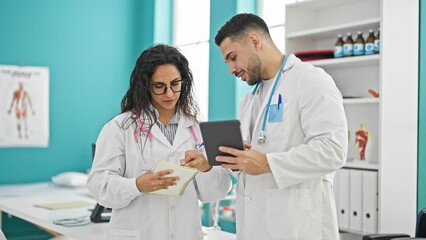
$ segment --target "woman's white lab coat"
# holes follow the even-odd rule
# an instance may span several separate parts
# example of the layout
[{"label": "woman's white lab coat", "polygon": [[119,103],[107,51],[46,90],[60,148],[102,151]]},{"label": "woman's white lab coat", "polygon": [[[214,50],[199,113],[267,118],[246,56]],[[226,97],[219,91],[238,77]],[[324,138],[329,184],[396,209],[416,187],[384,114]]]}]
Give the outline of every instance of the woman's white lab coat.
[{"label": "woman's white lab coat", "polygon": [[[346,160],[348,140],[347,125],[341,95],[331,77],[321,69],[300,61],[295,55],[290,55],[285,66],[284,71],[278,84],[271,104],[276,104],[281,93],[282,105],[284,113],[282,121],[278,122],[266,122],[266,143],[258,145],[257,140],[262,124],[265,108],[271,89],[267,91],[259,113],[252,112],[253,101],[260,101],[255,93],[253,98],[250,91],[240,105],[240,120],[244,139],[250,140],[254,149],[267,154],[267,160],[273,173],[254,176],[240,173],[238,177],[236,213],[237,219],[237,238],[246,240],[271,239],[314,240],[318,239],[328,240],[339,239],[334,196],[332,186],[335,171],[343,166]],[[249,128],[253,113],[256,119],[252,137]]]},{"label": "woman's white lab coat", "polygon": [[150,240],[175,239],[203,239],[203,234],[201,228],[201,217],[199,209],[198,198],[202,201],[214,201],[225,197],[230,187],[231,181],[226,171],[220,167],[214,167],[207,173],[199,172],[180,197],[139,193],[136,184],[136,178],[142,174],[148,169],[153,169],[158,160],[165,160],[177,164],[184,158],[185,151],[195,149],[195,141],[189,127],[194,125],[199,139],[201,138],[198,124],[181,113],[180,120],[173,144],[172,146],[155,123],[151,131],[153,137],[152,142],[142,133],[137,144],[134,139],[134,131],[137,124],[125,124],[125,129],[121,128],[124,120],[129,117],[130,113],[124,113],[119,115],[105,125],[102,130],[96,143],[96,151],[92,169],[88,177],[87,187],[101,205],[112,208],[112,214],[108,239],[146,239]]}]

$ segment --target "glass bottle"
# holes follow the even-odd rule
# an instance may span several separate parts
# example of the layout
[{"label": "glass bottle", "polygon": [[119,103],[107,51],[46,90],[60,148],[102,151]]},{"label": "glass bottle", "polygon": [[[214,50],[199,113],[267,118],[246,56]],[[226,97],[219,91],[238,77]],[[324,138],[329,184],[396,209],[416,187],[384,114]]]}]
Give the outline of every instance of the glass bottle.
[{"label": "glass bottle", "polygon": [[369,34],[366,41],[365,46],[365,54],[368,55],[374,54],[374,47],[375,39],[374,32],[371,28],[369,31]]},{"label": "glass bottle", "polygon": [[337,37],[337,41],[335,42],[334,49],[334,56],[335,58],[339,58],[344,56],[343,51],[343,44],[344,46],[343,36],[340,34],[338,34]]},{"label": "glass bottle", "polygon": [[354,42],[352,38],[352,34],[349,32],[348,31],[346,39],[343,46],[343,52],[345,57],[352,56],[353,56],[353,46]]},{"label": "glass bottle", "polygon": [[354,44],[354,56],[364,55],[365,53],[365,41],[364,39],[361,31],[358,31],[357,34],[358,34]]},{"label": "glass bottle", "polygon": [[377,33],[374,44],[374,51],[376,54],[380,53],[380,27],[377,32]]}]

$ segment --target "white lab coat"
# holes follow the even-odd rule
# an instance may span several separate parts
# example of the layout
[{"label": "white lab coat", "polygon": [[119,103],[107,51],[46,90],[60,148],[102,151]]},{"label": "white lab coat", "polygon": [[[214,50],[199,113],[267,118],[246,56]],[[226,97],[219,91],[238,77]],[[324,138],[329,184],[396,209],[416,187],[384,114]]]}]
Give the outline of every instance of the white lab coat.
[{"label": "white lab coat", "polygon": [[[180,120],[173,144],[172,146],[155,123],[151,131],[153,137],[152,144],[142,132],[142,137],[137,145],[134,139],[135,124],[128,125],[126,129],[121,128],[124,119],[130,116],[128,112],[119,115],[105,125],[102,130],[96,143],[96,151],[92,169],[89,175],[87,185],[89,190],[100,204],[113,209],[108,236],[110,240],[121,239],[131,240],[136,239],[159,240],[168,239],[189,240],[203,238],[198,200],[205,201],[215,201],[225,197],[230,187],[231,181],[227,172],[222,167],[214,167],[207,173],[199,172],[196,177],[187,187],[185,191],[180,197],[148,194],[138,192],[135,178],[144,173],[143,169],[152,169],[158,160],[165,160],[177,164],[183,159],[186,150],[195,149],[195,141],[189,127],[194,125],[199,139],[201,138],[198,124],[181,113]],[[144,152],[140,152],[139,144],[145,144]]]},{"label": "white lab coat", "polygon": [[[339,239],[335,203],[332,187],[334,171],[342,167],[346,162],[348,141],[347,124],[341,94],[330,76],[321,69],[300,61],[296,56],[290,55],[285,66],[284,71],[276,88],[274,99],[278,99],[277,94],[281,94],[284,114],[281,122],[267,122],[266,129],[266,143],[258,145],[257,138],[262,124],[264,111],[272,87],[268,90],[258,113],[252,113],[253,101],[260,101],[255,95],[252,100],[251,90],[240,105],[239,109],[243,138],[250,141],[254,149],[267,154],[267,160],[272,172],[255,176],[241,173],[237,173],[238,180],[236,209],[237,237],[244,240],[273,239],[314,240],[318,239],[327,240]],[[250,122],[252,117],[257,117],[252,135],[250,137]]]}]

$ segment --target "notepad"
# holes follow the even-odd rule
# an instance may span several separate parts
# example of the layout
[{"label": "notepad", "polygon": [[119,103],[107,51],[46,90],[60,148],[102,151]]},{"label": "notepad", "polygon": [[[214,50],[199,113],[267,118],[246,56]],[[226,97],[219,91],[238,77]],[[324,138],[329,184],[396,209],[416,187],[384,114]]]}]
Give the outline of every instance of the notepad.
[{"label": "notepad", "polygon": [[40,204],[36,204],[33,206],[37,207],[44,208],[52,210],[60,209],[73,208],[80,207],[93,206],[94,204],[89,202],[81,201],[72,201],[68,202],[60,202],[56,203]]},{"label": "notepad", "polygon": [[167,175],[167,177],[172,176],[178,176],[180,180],[176,181],[177,185],[167,187],[169,188],[167,189],[161,189],[150,193],[153,194],[168,195],[181,196],[185,190],[187,186],[196,175],[198,173],[198,169],[186,167],[175,164],[161,160],[157,164],[155,168],[154,172],[162,171],[163,170],[172,169],[174,173]]}]

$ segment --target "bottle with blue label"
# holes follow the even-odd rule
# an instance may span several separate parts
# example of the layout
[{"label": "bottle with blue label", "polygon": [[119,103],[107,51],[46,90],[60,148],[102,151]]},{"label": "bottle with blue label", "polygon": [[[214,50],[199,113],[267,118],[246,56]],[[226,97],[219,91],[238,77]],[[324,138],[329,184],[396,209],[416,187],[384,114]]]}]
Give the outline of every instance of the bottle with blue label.
[{"label": "bottle with blue label", "polygon": [[354,44],[354,56],[358,56],[366,54],[365,53],[365,41],[364,39],[361,31],[358,31],[357,34],[358,34]]},{"label": "bottle with blue label", "polygon": [[375,38],[374,47],[374,51],[376,54],[380,53],[380,27],[377,32],[377,34]]},{"label": "bottle with blue label", "polygon": [[353,46],[354,42],[352,38],[352,34],[349,32],[348,31],[346,39],[343,46],[343,53],[345,57],[352,56],[353,56]]},{"label": "bottle with blue label", "polygon": [[344,42],[343,40],[343,36],[340,34],[338,34],[338,37],[336,42],[334,46],[334,56],[335,58],[339,58],[344,56],[343,49]]},{"label": "bottle with blue label", "polygon": [[375,53],[375,46],[374,48],[375,40],[374,32],[371,28],[369,31],[369,34],[366,41],[365,46],[365,55],[370,55]]}]

